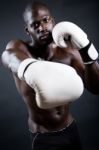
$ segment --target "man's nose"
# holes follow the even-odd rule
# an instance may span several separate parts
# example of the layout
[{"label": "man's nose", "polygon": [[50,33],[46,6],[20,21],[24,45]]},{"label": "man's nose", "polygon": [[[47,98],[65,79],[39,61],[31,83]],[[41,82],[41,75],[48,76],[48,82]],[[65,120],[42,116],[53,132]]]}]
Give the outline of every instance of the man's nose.
[{"label": "man's nose", "polygon": [[38,29],[38,32],[42,32],[46,30],[46,25],[43,23],[41,23]]}]

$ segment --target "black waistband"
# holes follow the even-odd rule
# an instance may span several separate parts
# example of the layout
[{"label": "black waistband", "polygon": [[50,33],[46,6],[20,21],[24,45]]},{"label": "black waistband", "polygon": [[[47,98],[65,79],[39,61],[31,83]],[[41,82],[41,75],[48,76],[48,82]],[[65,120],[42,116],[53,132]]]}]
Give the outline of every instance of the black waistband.
[{"label": "black waistband", "polygon": [[45,132],[41,132],[37,131],[39,132],[35,132],[33,133],[29,128],[29,130],[31,134],[35,134],[40,133],[41,134],[45,134],[49,133],[49,134],[53,133],[57,133],[68,129],[72,129],[76,124],[76,120],[74,120],[67,126],[65,126],[65,127],[58,130],[49,131]]}]

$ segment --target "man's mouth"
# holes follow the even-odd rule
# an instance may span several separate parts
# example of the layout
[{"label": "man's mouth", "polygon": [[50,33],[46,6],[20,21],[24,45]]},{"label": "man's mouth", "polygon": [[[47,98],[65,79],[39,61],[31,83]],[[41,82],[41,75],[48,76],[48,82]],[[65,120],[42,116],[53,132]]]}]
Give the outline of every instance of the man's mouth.
[{"label": "man's mouth", "polygon": [[41,40],[43,40],[48,39],[49,35],[48,31],[47,33],[45,33],[38,38]]}]

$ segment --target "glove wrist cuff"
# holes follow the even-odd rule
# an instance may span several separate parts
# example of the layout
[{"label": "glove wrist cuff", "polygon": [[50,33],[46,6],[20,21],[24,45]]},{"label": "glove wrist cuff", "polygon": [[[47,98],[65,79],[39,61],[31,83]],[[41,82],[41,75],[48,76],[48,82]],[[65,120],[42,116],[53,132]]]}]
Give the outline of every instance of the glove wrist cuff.
[{"label": "glove wrist cuff", "polygon": [[89,44],[85,47],[79,50],[81,56],[84,62],[84,64],[91,64],[97,60],[98,58],[98,53],[94,46],[90,41]]},{"label": "glove wrist cuff", "polygon": [[37,61],[37,60],[32,58],[28,58],[24,60],[23,60],[20,65],[18,69],[18,75],[19,79],[23,80],[24,78],[24,74],[27,69],[29,66],[31,64]]}]

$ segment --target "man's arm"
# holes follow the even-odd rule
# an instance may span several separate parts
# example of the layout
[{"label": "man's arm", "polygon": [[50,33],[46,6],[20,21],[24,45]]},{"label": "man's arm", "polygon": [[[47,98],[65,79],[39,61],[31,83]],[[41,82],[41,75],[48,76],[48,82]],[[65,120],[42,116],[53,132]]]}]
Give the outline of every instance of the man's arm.
[{"label": "man's arm", "polygon": [[11,41],[7,44],[6,48],[2,54],[1,58],[3,65],[15,74],[17,74],[18,68],[21,62],[22,61],[27,58],[28,58],[28,56],[25,52],[26,47],[25,46],[21,41],[17,40],[18,41]]},{"label": "man's arm", "polygon": [[[79,27],[73,23],[69,22],[59,22],[54,28],[52,33],[53,37],[54,40],[57,46],[64,48],[69,47],[68,42],[69,40],[74,48],[79,50],[80,57],[81,56],[84,68],[84,71],[82,76],[85,86],[88,90],[94,94],[99,94],[99,65],[97,61],[98,57],[99,56],[97,51],[94,46],[89,40],[86,33]],[[79,60],[77,59],[75,63],[74,68],[80,72],[80,68],[81,67],[77,68],[79,65]]]},{"label": "man's arm", "polygon": [[80,55],[75,55],[80,52],[78,51],[79,52],[75,51],[78,52],[74,55],[73,56],[72,67],[76,69],[77,73],[80,75],[83,80],[85,88],[92,93],[96,95],[98,95],[99,93],[99,63],[97,61],[91,64],[84,64],[83,61],[79,61],[82,59],[80,59]]},{"label": "man's arm", "polygon": [[[7,45],[7,46],[6,50],[3,52],[2,57],[2,61],[4,65],[8,68],[21,80],[25,82],[35,91],[36,95],[36,100],[38,107],[45,109],[50,108],[51,108],[66,104],[69,102],[71,102],[77,99],[82,95],[83,91],[83,84],[82,79],[78,75],[75,70],[75,69],[67,65],[60,64],[58,63],[40,60],[35,59],[33,58],[29,58],[27,54],[21,48],[18,44],[11,42]],[[71,81],[71,85],[70,83]]]},{"label": "man's arm", "polygon": [[85,87],[94,94],[97,94],[98,96],[99,92],[99,66],[98,62],[94,62],[94,63],[87,65],[85,65],[85,70],[84,79]]}]

